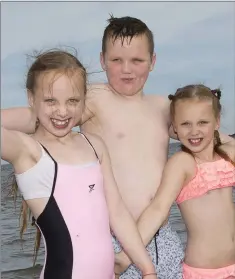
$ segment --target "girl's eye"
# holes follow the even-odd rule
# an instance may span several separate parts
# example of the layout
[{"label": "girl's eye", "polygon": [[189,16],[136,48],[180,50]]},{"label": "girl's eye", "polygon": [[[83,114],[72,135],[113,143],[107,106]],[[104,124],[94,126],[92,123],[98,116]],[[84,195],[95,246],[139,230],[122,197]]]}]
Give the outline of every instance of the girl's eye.
[{"label": "girl's eye", "polygon": [[199,123],[200,125],[204,125],[208,123],[208,121],[200,121]]},{"label": "girl's eye", "polygon": [[45,102],[50,103],[52,103],[56,101],[53,99],[45,99]]},{"label": "girl's eye", "polygon": [[76,99],[70,99],[69,102],[73,104],[78,103],[80,101]]}]

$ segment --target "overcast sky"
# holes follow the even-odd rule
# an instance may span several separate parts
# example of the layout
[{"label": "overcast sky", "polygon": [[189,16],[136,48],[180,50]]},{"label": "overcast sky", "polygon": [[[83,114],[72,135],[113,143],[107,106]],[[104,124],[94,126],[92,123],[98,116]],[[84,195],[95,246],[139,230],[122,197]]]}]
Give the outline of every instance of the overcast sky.
[{"label": "overcast sky", "polygon": [[[99,56],[103,31],[110,13],[117,17],[122,16],[132,16],[143,20],[154,33],[157,62],[154,70],[151,74],[145,88],[145,94],[151,93],[167,95],[174,92],[179,87],[191,83],[201,82],[213,88],[222,86],[222,102],[224,109],[223,113],[222,130],[227,133],[233,133],[235,129],[235,84],[234,80],[235,72],[235,17],[235,2],[146,2],[98,2],[94,3],[88,2],[14,2],[2,2],[1,7],[1,47],[2,81],[1,87],[2,97],[2,107],[28,105],[24,88],[25,76],[30,60],[26,59],[26,54],[31,54],[35,50],[47,49],[52,47],[67,46],[75,47],[78,51],[78,57],[87,67],[89,72],[100,71]],[[106,81],[105,74],[93,74],[89,76],[91,81]]]}]

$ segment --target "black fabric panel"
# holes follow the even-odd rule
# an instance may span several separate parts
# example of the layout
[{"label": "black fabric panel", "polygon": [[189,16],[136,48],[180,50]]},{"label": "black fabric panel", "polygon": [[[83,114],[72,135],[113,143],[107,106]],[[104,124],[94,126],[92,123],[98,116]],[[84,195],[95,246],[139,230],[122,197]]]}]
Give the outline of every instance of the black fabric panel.
[{"label": "black fabric panel", "polygon": [[54,197],[51,197],[48,202],[45,209],[38,219],[37,224],[40,228],[42,232],[45,239],[46,245],[47,254],[44,272],[44,279],[72,279],[73,259],[73,250],[72,243],[69,231]]}]

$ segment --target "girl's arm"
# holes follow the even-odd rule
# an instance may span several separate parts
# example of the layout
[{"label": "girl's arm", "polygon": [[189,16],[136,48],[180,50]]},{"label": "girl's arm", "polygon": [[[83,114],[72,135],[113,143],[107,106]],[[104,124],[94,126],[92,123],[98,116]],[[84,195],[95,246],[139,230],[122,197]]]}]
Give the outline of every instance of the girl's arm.
[{"label": "girl's arm", "polygon": [[149,206],[147,207],[138,220],[138,229],[141,235],[144,245],[147,245],[151,240],[167,218],[172,205],[176,199],[180,192],[187,178],[187,170],[192,164],[192,159],[191,155],[181,152],[179,152],[171,157],[168,161],[164,169],[162,178],[161,183],[155,196],[155,197]]},{"label": "girl's arm", "polygon": [[36,117],[34,114],[32,109],[28,107],[20,107],[18,108],[14,108],[2,109],[1,112],[1,125],[5,127],[6,129],[11,130],[19,131],[27,134],[31,134],[35,132],[36,121]]},{"label": "girl's arm", "polygon": [[[191,155],[187,154],[183,152],[178,152],[169,159],[165,166],[162,177],[161,183],[155,196],[151,203],[140,216],[137,222],[137,226],[143,242],[146,247],[167,218],[171,207],[181,190],[187,178],[187,173],[191,170],[189,170],[194,162]],[[121,262],[122,267],[123,265],[122,271],[131,263],[128,258],[123,251],[116,256],[117,262]]]},{"label": "girl's arm", "polygon": [[[120,242],[123,248],[127,254],[141,271],[142,271],[143,275],[150,273],[155,273],[155,270],[151,260],[144,246],[135,224],[135,222],[131,215],[125,206],[117,187],[112,171],[110,160],[107,150],[103,142],[99,141],[99,145],[97,150],[102,150],[101,165],[103,173],[104,179],[104,187],[108,208],[109,209],[110,223],[112,230]],[[145,278],[153,279],[157,278],[154,274]]]},{"label": "girl's arm", "polygon": [[22,154],[26,151],[26,147],[24,142],[23,137],[20,132],[8,130],[1,126],[1,158],[6,161],[7,161],[15,166],[20,159]]},{"label": "girl's arm", "polygon": [[[19,131],[26,134],[32,134],[35,132],[36,124],[36,116],[33,111],[30,107],[19,107],[15,108],[1,109],[1,125],[8,129],[8,130],[12,130]],[[82,123],[78,123],[77,125],[83,124],[93,116],[92,112],[86,107],[83,114],[82,119]]]}]

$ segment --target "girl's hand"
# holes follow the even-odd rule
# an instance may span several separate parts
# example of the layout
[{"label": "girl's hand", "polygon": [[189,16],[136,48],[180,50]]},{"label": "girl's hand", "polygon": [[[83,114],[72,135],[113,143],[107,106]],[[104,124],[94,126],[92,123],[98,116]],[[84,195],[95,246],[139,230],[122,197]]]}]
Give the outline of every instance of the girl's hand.
[{"label": "girl's hand", "polygon": [[117,279],[119,278],[120,274],[121,274],[128,268],[131,263],[129,259],[123,251],[122,252],[115,254],[115,276],[117,276]]}]

